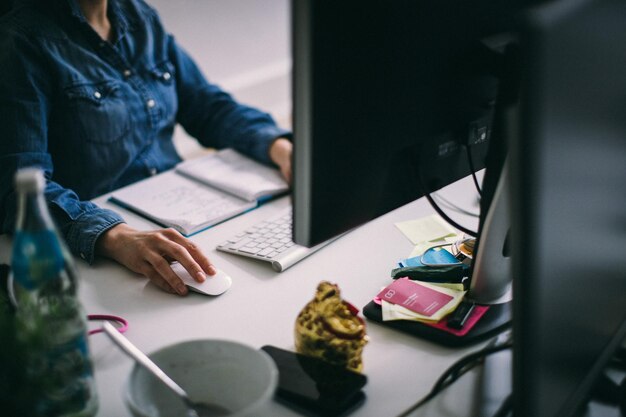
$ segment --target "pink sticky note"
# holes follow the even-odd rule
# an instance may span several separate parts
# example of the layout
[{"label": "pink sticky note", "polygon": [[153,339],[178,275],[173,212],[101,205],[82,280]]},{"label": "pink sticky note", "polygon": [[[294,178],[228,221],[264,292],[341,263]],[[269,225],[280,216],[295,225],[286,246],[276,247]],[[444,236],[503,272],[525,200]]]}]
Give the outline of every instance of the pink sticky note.
[{"label": "pink sticky note", "polygon": [[419,314],[430,317],[454,298],[449,295],[422,285],[418,282],[412,281],[407,278],[401,278],[396,280],[384,289],[377,295],[380,299],[406,308]]}]

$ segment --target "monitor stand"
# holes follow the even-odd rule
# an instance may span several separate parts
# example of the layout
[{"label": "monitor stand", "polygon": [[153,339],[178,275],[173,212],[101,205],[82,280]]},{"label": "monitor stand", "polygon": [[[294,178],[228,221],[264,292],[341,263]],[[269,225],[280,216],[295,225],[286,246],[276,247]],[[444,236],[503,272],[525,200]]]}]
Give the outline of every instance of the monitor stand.
[{"label": "monitor stand", "polygon": [[472,267],[472,277],[469,291],[466,297],[477,304],[489,306],[488,314],[482,317],[477,324],[487,333],[496,333],[510,326],[512,319],[512,282],[513,278],[511,253],[508,243],[508,239],[511,225],[510,206],[510,184],[509,163],[505,161],[500,174],[495,191],[480,231],[480,235],[477,244],[477,250]]},{"label": "monitor stand", "polygon": [[[512,376],[512,349],[507,349],[488,356],[483,359],[483,363],[480,369],[480,376],[478,379],[478,385],[472,415],[479,417],[494,417],[505,405],[505,403],[513,391]],[[509,337],[503,334],[499,336],[494,340],[495,344],[501,344]]]}]

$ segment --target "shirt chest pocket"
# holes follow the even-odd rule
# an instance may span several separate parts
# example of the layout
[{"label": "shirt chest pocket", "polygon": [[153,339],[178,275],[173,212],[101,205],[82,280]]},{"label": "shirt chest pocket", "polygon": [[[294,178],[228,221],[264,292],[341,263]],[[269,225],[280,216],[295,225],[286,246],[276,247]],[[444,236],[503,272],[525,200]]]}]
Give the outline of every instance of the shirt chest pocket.
[{"label": "shirt chest pocket", "polygon": [[175,67],[168,61],[163,61],[147,69],[148,75],[152,82],[151,84],[161,109],[161,117],[163,122],[167,124],[174,123],[178,107],[178,99],[176,90],[175,75]]},{"label": "shirt chest pocket", "polygon": [[70,119],[68,128],[79,141],[105,144],[115,142],[124,137],[130,128],[130,123],[128,106],[120,84],[114,81],[75,85],[66,88],[64,92],[67,103],[67,115]]}]

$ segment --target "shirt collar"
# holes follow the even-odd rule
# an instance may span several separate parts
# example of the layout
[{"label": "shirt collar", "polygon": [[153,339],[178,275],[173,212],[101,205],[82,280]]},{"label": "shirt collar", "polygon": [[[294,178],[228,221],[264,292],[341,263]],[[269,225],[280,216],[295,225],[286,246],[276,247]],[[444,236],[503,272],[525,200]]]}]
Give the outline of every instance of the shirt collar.
[{"label": "shirt collar", "polygon": [[[115,43],[121,39],[127,32],[130,26],[129,22],[122,9],[118,0],[108,0],[108,8],[107,12],[112,26],[115,38],[112,43]],[[66,0],[57,2],[59,5],[64,6],[71,16],[82,23],[88,24],[88,23],[79,5],[77,0]]]},{"label": "shirt collar", "polygon": [[114,27],[114,37],[115,35],[114,43],[120,40],[129,31],[130,25],[126,15],[123,11],[120,5],[120,2],[116,0],[108,0],[109,9],[108,11],[112,26]]},{"label": "shirt collar", "polygon": [[67,8],[67,9],[73,17],[78,19],[79,21],[87,23],[86,19],[83,14],[82,11],[79,6],[77,0],[67,0],[64,2],[59,2],[60,6],[64,4]]}]

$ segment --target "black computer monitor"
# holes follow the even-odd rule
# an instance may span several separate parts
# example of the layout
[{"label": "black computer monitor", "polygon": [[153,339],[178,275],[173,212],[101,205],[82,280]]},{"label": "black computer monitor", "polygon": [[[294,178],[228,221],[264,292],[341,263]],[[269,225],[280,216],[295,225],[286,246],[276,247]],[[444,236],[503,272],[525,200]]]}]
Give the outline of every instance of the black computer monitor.
[{"label": "black computer monitor", "polygon": [[[389,211],[441,188],[487,166],[486,182],[483,192],[483,206],[490,207],[492,200],[507,201],[496,196],[496,185],[506,153],[502,135],[492,136],[493,120],[498,116],[498,100],[503,97],[502,84],[509,75],[506,51],[515,38],[511,33],[522,0],[341,0],[293,0],[292,4],[293,30],[294,177],[293,206],[295,243],[312,246],[345,232]],[[472,280],[472,296],[482,304],[497,301],[510,287],[511,276],[503,249],[509,223],[504,220],[496,227],[482,227],[489,221],[484,210],[480,229],[488,230],[491,237],[481,236],[478,241],[478,254]],[[482,339],[505,327],[510,321],[509,307],[494,307],[469,334],[461,337],[414,323],[409,331],[451,345],[466,344]],[[506,213],[500,206],[496,213]]]},{"label": "black computer monitor", "polygon": [[294,98],[294,239],[298,244],[313,246],[468,175],[471,171],[483,168],[497,92],[500,62],[497,50],[503,46],[496,35],[502,32],[518,1],[463,0],[319,1],[292,1],[294,66],[293,90]]},{"label": "black computer monitor", "polygon": [[573,416],[580,412],[595,381],[626,336],[626,147],[626,1],[562,0],[541,7],[531,13],[523,37],[525,56],[522,110],[522,134],[512,147],[514,296],[513,408],[515,416]]}]

